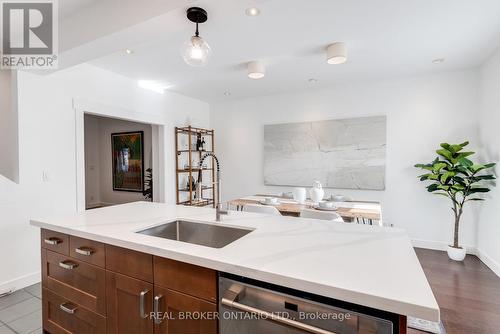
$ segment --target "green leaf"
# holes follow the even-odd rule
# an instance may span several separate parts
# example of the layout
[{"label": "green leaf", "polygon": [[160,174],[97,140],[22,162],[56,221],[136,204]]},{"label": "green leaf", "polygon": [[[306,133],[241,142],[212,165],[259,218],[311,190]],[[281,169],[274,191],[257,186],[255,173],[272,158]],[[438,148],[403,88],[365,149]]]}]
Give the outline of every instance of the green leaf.
[{"label": "green leaf", "polygon": [[417,177],[421,180],[419,181],[424,181],[429,179],[429,175],[430,176],[434,174],[424,174]]},{"label": "green leaf", "polygon": [[468,167],[469,167],[473,166],[473,162],[470,160],[464,157],[463,157],[459,159],[458,162],[461,166]]},{"label": "green leaf", "polygon": [[445,149],[441,149],[436,151],[437,154],[443,157],[447,160],[451,162],[452,162],[453,158],[452,153],[449,151]]},{"label": "green leaf", "polygon": [[496,166],[496,163],[487,163],[489,164],[485,164],[484,167],[487,168],[491,168]]},{"label": "green leaf", "polygon": [[458,156],[458,158],[459,160],[475,154],[475,152],[470,151],[468,152],[460,152]]},{"label": "green leaf", "polygon": [[489,175],[485,175],[475,176],[474,179],[481,180],[494,180],[497,178],[493,175],[487,174]]},{"label": "green leaf", "polygon": [[455,173],[453,172],[449,171],[443,174],[442,175],[440,180],[442,184],[443,183],[446,184],[449,180],[450,179],[454,176],[455,176]]},{"label": "green leaf", "polygon": [[448,149],[449,151],[453,153],[457,153],[464,148],[460,145],[451,145]]},{"label": "green leaf", "polygon": [[414,167],[426,170],[433,171],[433,165],[431,164],[416,164]]},{"label": "green leaf", "polygon": [[459,144],[462,148],[468,145],[469,145],[469,141],[466,141],[464,142],[460,144]]},{"label": "green leaf", "polygon": [[447,164],[443,162],[439,162],[439,163],[434,164],[433,168],[433,172],[436,173],[442,170],[443,168],[448,166]]},{"label": "green leaf", "polygon": [[433,192],[437,190],[438,190],[438,185],[436,184],[432,184],[426,187],[428,192]]},{"label": "green leaf", "polygon": [[443,196],[445,197],[449,197],[449,195],[447,193],[443,192],[435,192],[432,194],[437,195]]},{"label": "green leaf", "polygon": [[485,193],[490,192],[490,189],[486,188],[476,187],[475,188],[471,188],[468,192],[468,195],[476,193]]},{"label": "green leaf", "polygon": [[446,150],[448,150],[450,146],[450,144],[446,143],[441,143],[440,146]]},{"label": "green leaf", "polygon": [[468,168],[473,172],[476,173],[486,168],[484,165],[476,164],[473,165]]},{"label": "green leaf", "polygon": [[445,191],[449,191],[451,187],[452,186],[446,185],[437,185],[437,189],[443,190]]}]

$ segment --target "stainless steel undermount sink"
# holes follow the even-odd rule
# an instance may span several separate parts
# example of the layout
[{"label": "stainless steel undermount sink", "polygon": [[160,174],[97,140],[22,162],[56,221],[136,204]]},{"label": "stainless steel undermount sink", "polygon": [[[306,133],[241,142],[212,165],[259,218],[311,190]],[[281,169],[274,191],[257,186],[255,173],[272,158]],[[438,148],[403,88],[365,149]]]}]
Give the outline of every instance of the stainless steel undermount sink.
[{"label": "stainless steel undermount sink", "polygon": [[253,229],[238,228],[213,224],[200,223],[181,220],[176,220],[164,224],[136,232],[141,234],[179,241],[216,248],[222,248],[253,231]]}]

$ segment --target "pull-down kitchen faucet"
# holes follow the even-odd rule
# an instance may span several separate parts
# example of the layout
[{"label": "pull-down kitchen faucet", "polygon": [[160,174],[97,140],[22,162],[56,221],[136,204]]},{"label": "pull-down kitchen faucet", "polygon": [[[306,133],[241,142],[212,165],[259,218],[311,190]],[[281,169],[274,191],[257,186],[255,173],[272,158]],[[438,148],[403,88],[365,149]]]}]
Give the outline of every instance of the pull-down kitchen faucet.
[{"label": "pull-down kitchen faucet", "polygon": [[[229,213],[225,210],[221,210],[221,186],[220,169],[220,165],[218,159],[215,154],[211,153],[207,153],[200,159],[199,166],[199,170],[197,190],[198,195],[197,196],[200,200],[202,197],[202,184],[201,186],[203,168],[202,168],[204,160],[208,157],[212,157],[216,162],[216,172],[217,182],[213,183],[217,185],[217,190],[216,213],[216,221],[219,222],[221,221],[221,215],[225,215]],[[214,200],[215,202],[215,195]]]}]

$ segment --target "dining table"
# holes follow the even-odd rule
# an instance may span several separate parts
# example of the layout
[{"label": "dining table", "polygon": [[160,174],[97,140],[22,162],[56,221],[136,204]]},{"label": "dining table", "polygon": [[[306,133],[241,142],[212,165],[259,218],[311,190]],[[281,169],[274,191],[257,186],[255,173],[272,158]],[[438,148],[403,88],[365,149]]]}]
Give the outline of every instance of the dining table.
[{"label": "dining table", "polygon": [[[382,211],[380,202],[373,201],[349,200],[350,201],[334,202],[335,210],[346,222],[353,222],[357,223],[382,226]],[[307,209],[321,210],[314,202],[308,199],[302,204],[292,199],[280,196],[267,195],[263,194],[248,196],[231,200],[228,202],[230,207],[234,208],[238,211],[243,211],[245,204],[272,205],[270,204],[265,204],[265,198],[274,197],[278,199],[278,203],[272,204],[282,215],[299,217],[302,210]]]}]

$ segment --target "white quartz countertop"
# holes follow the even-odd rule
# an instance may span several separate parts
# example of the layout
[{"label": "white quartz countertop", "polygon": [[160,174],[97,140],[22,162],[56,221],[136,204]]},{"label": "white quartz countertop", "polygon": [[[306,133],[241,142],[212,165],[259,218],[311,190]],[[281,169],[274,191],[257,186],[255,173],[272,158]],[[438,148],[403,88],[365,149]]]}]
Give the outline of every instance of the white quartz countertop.
[{"label": "white quartz countertop", "polygon": [[439,321],[439,308],[406,232],[402,229],[322,221],[318,220],[240,212],[232,212],[218,224],[238,226],[256,229],[244,237],[222,248],[218,249],[140,234],[135,232],[179,218],[192,221],[214,222],[215,212],[213,208],[200,208],[145,202],[138,202],[91,210],[80,214],[32,219],[32,225],[176,260],[271,283],[374,308],[433,321]]}]

